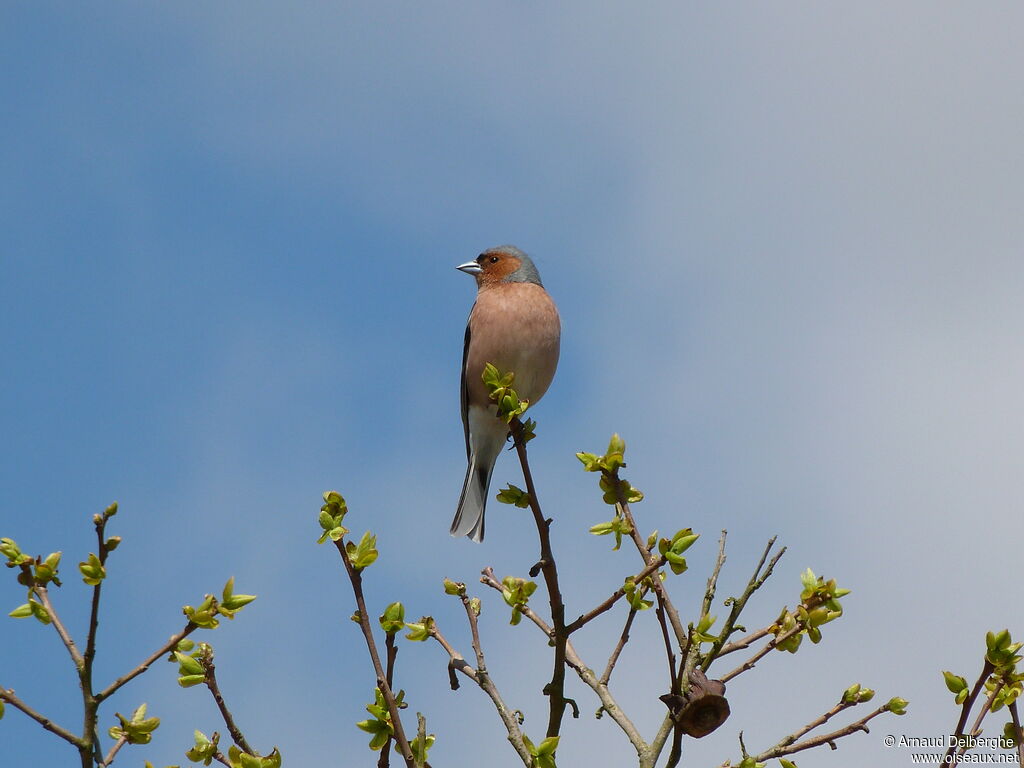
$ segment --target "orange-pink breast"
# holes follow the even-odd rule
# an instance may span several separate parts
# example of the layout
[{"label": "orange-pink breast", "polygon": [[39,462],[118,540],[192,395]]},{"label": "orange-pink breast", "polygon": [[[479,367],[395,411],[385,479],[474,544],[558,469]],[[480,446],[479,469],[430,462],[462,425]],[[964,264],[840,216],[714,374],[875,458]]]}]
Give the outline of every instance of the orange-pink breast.
[{"label": "orange-pink breast", "polygon": [[484,366],[488,361],[503,371],[515,371],[514,387],[521,399],[538,402],[550,385],[558,363],[560,338],[560,319],[553,300],[541,286],[531,283],[503,283],[481,289],[469,319],[471,336],[466,369],[469,403],[480,405],[490,402],[481,378]]}]

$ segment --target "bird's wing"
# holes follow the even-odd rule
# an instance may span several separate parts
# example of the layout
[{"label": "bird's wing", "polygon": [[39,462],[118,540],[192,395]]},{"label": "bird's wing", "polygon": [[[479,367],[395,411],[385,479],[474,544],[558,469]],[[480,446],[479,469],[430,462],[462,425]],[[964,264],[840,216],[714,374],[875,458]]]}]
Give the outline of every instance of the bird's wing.
[{"label": "bird's wing", "polygon": [[466,371],[471,335],[471,326],[467,320],[464,342],[464,348],[462,364],[460,395],[461,403],[461,414],[464,427],[464,431],[467,455],[467,460],[470,456],[470,434],[468,414],[468,388],[467,384]]}]

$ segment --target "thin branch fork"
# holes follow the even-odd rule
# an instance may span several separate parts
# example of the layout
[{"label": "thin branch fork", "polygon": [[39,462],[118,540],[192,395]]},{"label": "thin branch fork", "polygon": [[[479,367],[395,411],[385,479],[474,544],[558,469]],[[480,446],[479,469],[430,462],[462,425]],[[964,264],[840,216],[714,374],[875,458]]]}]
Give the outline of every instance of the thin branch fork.
[{"label": "thin branch fork", "polygon": [[[600,604],[565,627],[567,634],[571,634],[584,626],[592,620],[610,609],[625,595],[625,584]],[[652,561],[633,578],[634,583],[638,585],[642,581],[665,565],[666,559],[662,555]]]},{"label": "thin branch fork", "polygon": [[[971,710],[985,682],[994,670],[994,665],[986,659],[981,672],[968,697],[963,704],[955,732],[956,736],[963,736]],[[954,743],[948,748],[944,759],[951,765],[955,765],[955,757],[958,749]]]},{"label": "thin branch fork", "polygon": [[[619,706],[606,684],[601,682],[593,671],[582,661],[571,642],[567,639],[566,648],[566,663],[598,697],[603,709],[620,728],[636,750],[641,760],[641,767],[653,766],[657,754],[651,755],[652,749],[641,736],[635,725]],[[549,639],[553,637],[554,631],[540,616],[527,605],[519,605],[518,610],[545,634]],[[497,580],[492,569],[488,567],[482,571],[480,582],[499,592],[504,588],[501,582]]]},{"label": "thin branch fork", "polygon": [[477,661],[478,667],[474,669],[443,635],[435,622],[430,629],[430,634],[445,650],[449,656],[449,676],[452,690],[457,690],[459,686],[455,671],[459,672],[475,682],[491,700],[507,731],[507,738],[527,768],[532,765],[533,758],[526,746],[516,713],[508,708],[487,671],[483,652],[480,644],[477,617],[470,605],[467,596],[463,593],[460,597],[465,607],[473,638],[473,646]]},{"label": "thin branch fork", "polygon": [[[394,673],[394,669],[398,653],[398,649],[395,642],[395,632],[388,632],[385,637],[386,659],[386,679],[389,686],[393,688]],[[378,761],[378,768],[389,768],[390,764],[391,749],[393,740],[389,735],[381,751]],[[422,715],[417,716],[422,720]]]},{"label": "thin branch fork", "polygon": [[523,472],[530,504],[540,541],[540,566],[548,592],[553,627],[554,657],[552,677],[545,690],[549,698],[549,717],[546,735],[552,737],[559,735],[567,701],[564,695],[567,632],[565,622],[565,607],[559,584],[557,568],[550,540],[549,521],[545,519],[540,507],[528,460],[526,445],[523,439],[523,423],[517,418],[513,418],[510,423],[511,432]]},{"label": "thin branch fork", "polygon": [[[635,520],[623,492],[618,486],[618,470],[613,475],[616,484],[617,504],[630,528],[630,536],[646,565],[650,565],[655,558],[647,546],[646,542],[641,536],[637,528]],[[683,625],[678,612],[671,600],[662,582],[658,579],[652,579],[652,588],[670,621],[677,641],[681,650],[685,649],[687,633]]]},{"label": "thin branch fork", "polygon": [[[978,737],[981,733],[981,723],[990,711],[1001,686],[997,684],[986,699],[976,718],[968,737]],[[959,762],[959,758],[963,756],[970,747],[970,739],[964,739],[959,746],[954,744],[955,753],[953,758],[948,764],[955,767]]]},{"label": "thin branch fork", "polygon": [[359,621],[376,674],[378,687],[387,705],[391,717],[395,740],[406,764],[407,768],[416,768],[410,744],[405,734],[395,696],[387,680],[386,674],[378,653],[363,593],[361,573],[355,569],[346,551],[343,537],[334,542],[345,566],[356,599]]},{"label": "thin branch fork", "polygon": [[792,629],[779,635],[773,637],[758,651],[742,664],[732,670],[719,680],[724,683],[753,668],[756,664],[760,660],[774,649],[781,643],[793,636],[799,634],[804,628],[799,621]]},{"label": "thin branch fork", "polygon": [[112,695],[123,686],[136,677],[147,671],[150,666],[173,649],[185,638],[198,629],[198,625],[189,621],[181,631],[174,635],[155,652],[129,672],[118,678],[104,689],[95,695],[95,699],[98,704]]},{"label": "thin branch fork", "polygon": [[435,621],[430,628],[430,635],[439,643],[449,656],[449,670],[450,686],[452,690],[458,690],[459,686],[458,680],[454,673],[457,671],[479,684],[478,673],[459,651],[454,648],[441,632]]},{"label": "thin branch fork", "polygon": [[754,643],[771,633],[772,625],[769,625],[753,632],[739,640],[726,643],[718,653],[716,659],[739,650],[744,650],[750,647]]},{"label": "thin branch fork", "polygon": [[533,757],[528,750],[515,712],[509,710],[488,671],[479,633],[478,618],[466,594],[461,594],[460,599],[463,605],[471,631],[472,643],[477,662],[476,675],[476,681],[493,702],[507,731],[509,741],[527,767],[531,766],[533,762]]},{"label": "thin branch fork", "polygon": [[[733,598],[730,611],[717,638],[705,656],[701,667],[706,671],[717,657],[733,632],[736,622],[750,598],[765,582],[771,575],[775,566],[787,550],[783,547],[768,560],[769,555],[778,537],[773,536],[768,542],[754,571],[743,592],[739,598]],[[720,562],[724,562],[724,552],[725,532],[723,531],[720,549]],[[711,592],[713,597],[713,585],[708,585],[712,587]]]},{"label": "thin branch fork", "polygon": [[879,707],[864,717],[832,732],[797,741],[797,739],[823,724],[835,714],[848,707],[838,705],[831,710],[795,733],[786,737],[776,745],[752,758],[757,762],[761,762],[792,754],[826,744],[833,749],[837,748],[836,742],[842,738],[861,731],[868,733],[867,723],[876,717],[888,711],[888,707],[884,705]]}]

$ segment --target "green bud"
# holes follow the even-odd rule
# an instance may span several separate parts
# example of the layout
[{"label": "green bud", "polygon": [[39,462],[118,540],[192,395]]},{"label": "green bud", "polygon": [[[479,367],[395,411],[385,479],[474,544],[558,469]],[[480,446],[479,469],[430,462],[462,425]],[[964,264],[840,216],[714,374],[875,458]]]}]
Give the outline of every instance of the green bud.
[{"label": "green bud", "polygon": [[496,496],[497,501],[501,503],[510,504],[520,508],[527,508],[530,504],[530,497],[528,493],[514,485],[508,484],[507,488],[500,491]]},{"label": "green bud", "polygon": [[463,595],[466,591],[466,585],[461,582],[455,582],[447,578],[445,578],[443,582],[445,593],[449,595]]},{"label": "green bud", "polygon": [[350,541],[346,543],[346,552],[353,566],[357,570],[361,570],[372,564],[377,558],[379,553],[376,547],[376,536],[367,530],[363,535],[358,544],[356,544]]},{"label": "green bud", "polygon": [[909,702],[899,697],[894,697],[888,701],[886,708],[895,715],[904,715]]},{"label": "green bud", "polygon": [[414,642],[423,642],[430,639],[434,624],[434,620],[429,615],[421,618],[420,622],[405,624],[405,628],[411,630],[405,636],[406,639]]},{"label": "green bud", "polygon": [[30,603],[26,603],[12,610],[8,615],[13,618],[26,618],[32,616],[32,608]]},{"label": "green bud", "polygon": [[192,656],[176,651],[173,653],[179,665],[179,672],[183,675],[204,675],[204,669],[198,660]]},{"label": "green bud", "polygon": [[950,692],[956,695],[968,687],[967,681],[964,677],[956,675],[949,671],[943,671],[942,673],[944,680],[946,686]]},{"label": "green bud", "polygon": [[404,628],[404,607],[401,602],[393,602],[386,607],[383,613],[379,618],[379,622],[382,628],[387,634],[392,635]]}]

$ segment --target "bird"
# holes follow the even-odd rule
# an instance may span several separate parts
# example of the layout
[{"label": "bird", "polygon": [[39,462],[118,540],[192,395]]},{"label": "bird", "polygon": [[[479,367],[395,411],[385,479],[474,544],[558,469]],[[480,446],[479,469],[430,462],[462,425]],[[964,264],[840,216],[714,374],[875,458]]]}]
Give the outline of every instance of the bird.
[{"label": "bird", "polygon": [[484,366],[490,362],[503,373],[514,372],[513,388],[521,399],[535,405],[546,392],[554,376],[559,356],[561,325],[557,307],[543,286],[537,269],[529,256],[514,246],[505,245],[487,249],[475,259],[455,268],[475,277],[478,289],[465,332],[461,379],[461,410],[466,446],[468,466],[460,499],[450,532],[453,537],[467,536],[478,543],[484,539],[484,514],[494,465],[508,437],[509,426],[497,416],[497,407],[482,380]]}]

